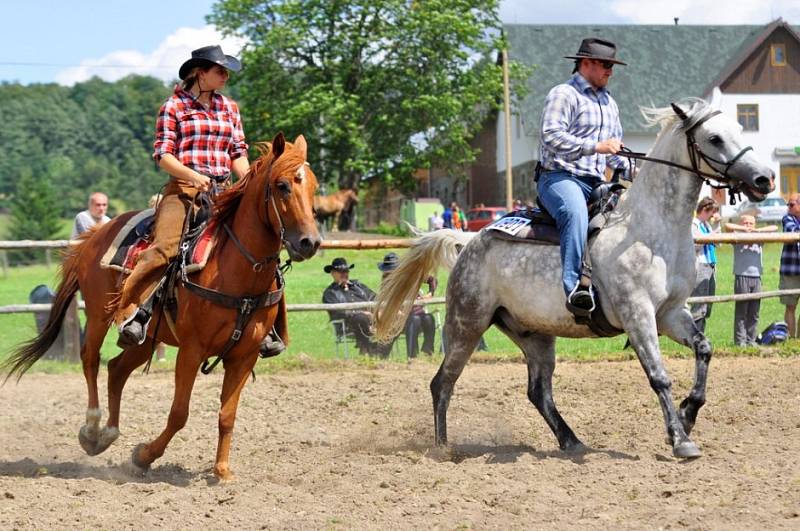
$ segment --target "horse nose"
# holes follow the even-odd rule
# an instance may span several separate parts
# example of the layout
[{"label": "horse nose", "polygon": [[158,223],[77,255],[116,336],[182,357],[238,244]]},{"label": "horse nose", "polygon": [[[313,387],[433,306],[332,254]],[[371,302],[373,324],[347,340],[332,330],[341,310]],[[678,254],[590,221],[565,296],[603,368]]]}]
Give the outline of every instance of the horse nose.
[{"label": "horse nose", "polygon": [[763,193],[767,193],[771,192],[774,188],[774,173],[770,176],[758,176],[755,180],[755,184],[758,190]]},{"label": "horse nose", "polygon": [[300,240],[299,245],[299,251],[305,256],[309,257],[314,255],[318,249],[321,243],[320,238],[313,238],[305,237]]}]

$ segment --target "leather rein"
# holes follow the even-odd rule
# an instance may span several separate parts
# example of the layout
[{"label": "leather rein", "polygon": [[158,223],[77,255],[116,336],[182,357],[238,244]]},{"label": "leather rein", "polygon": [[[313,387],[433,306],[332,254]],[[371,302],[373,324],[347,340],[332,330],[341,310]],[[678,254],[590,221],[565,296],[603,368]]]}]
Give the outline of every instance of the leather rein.
[{"label": "leather rein", "polygon": [[[185,255],[181,262],[181,282],[186,289],[196,295],[220,306],[237,310],[237,315],[233,333],[216,357],[213,362],[209,363],[208,359],[204,360],[200,370],[204,374],[210,374],[213,370],[225,356],[239,341],[254,312],[260,309],[270,307],[278,304],[283,295],[285,284],[283,273],[291,267],[291,259],[284,265],[280,267],[280,246],[277,253],[268,256],[261,260],[256,260],[236,236],[225,222],[222,226],[240,253],[251,263],[253,272],[257,274],[263,272],[269,263],[275,262],[277,266],[275,270],[277,289],[254,296],[236,296],[227,294],[214,289],[205,287],[189,280],[185,267],[187,262]],[[278,222],[281,247],[287,243],[284,237],[285,227],[271,190],[271,181],[272,163],[270,163],[264,201],[268,210],[271,204]],[[189,241],[182,245],[182,254],[187,254],[190,247]]]},{"label": "leather rein", "polygon": [[[651,157],[641,152],[636,152],[624,147],[619,151],[619,156],[627,158],[648,161],[685,170],[697,176],[712,188],[719,189],[731,189],[730,204],[735,205],[737,201],[736,197],[740,194],[739,188],[731,184],[733,178],[729,175],[729,171],[738,160],[749,151],[753,150],[752,146],[745,147],[729,162],[720,161],[704,153],[699,146],[694,137],[693,130],[708,120],[721,113],[718,109],[706,115],[685,131],[687,147],[691,164],[690,166],[663,159]],[[710,173],[701,170],[699,166],[702,159],[715,173]],[[721,184],[713,184],[712,180]],[[722,165],[722,169],[717,168]]]}]

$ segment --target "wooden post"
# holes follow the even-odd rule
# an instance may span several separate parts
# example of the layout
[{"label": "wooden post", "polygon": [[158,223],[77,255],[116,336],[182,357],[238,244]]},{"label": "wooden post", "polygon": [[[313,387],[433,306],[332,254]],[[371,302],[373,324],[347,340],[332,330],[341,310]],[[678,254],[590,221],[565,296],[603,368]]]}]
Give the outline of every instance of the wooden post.
[{"label": "wooden post", "polygon": [[5,251],[0,251],[0,268],[2,268],[3,276],[4,278],[8,276],[8,259],[7,252]]},{"label": "wooden post", "polygon": [[506,205],[509,212],[513,209],[513,184],[512,180],[513,172],[511,141],[511,123],[510,100],[509,72],[508,69],[508,54],[507,49],[503,48],[502,53],[503,82],[504,94],[505,138],[506,182]]},{"label": "wooden post", "polygon": [[62,357],[64,360],[76,363],[80,362],[80,341],[81,329],[78,308],[78,296],[76,295],[73,299],[68,308],[62,326],[62,333],[64,339]]}]

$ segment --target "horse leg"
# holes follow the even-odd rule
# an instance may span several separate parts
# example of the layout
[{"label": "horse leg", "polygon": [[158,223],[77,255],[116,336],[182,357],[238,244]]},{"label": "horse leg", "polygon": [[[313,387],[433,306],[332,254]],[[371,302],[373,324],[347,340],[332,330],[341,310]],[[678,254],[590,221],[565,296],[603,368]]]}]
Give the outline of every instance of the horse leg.
[{"label": "horse leg", "polygon": [[88,455],[97,455],[96,447],[100,433],[99,424],[102,416],[102,412],[99,405],[99,396],[97,382],[100,360],[100,348],[108,329],[101,317],[89,315],[87,322],[84,343],[81,349],[81,361],[88,392],[88,400],[85,423],[79,430],[78,437],[80,445]]},{"label": "horse leg", "polygon": [[226,364],[221,396],[221,407],[219,415],[219,436],[214,473],[222,481],[233,480],[234,476],[229,467],[229,457],[233,431],[241,392],[245,385],[249,376],[258,358],[249,355],[246,359],[238,358]]},{"label": "horse leg", "polygon": [[671,381],[665,370],[658,343],[655,318],[652,312],[644,309],[630,307],[628,315],[622,315],[623,322],[632,323],[626,330],[631,343],[648,378],[651,387],[658,396],[664,417],[668,441],[673,446],[673,456],[683,458],[692,458],[701,456],[701,451],[690,439],[686,432],[674,406],[671,390]]},{"label": "horse leg", "polygon": [[434,413],[435,445],[447,445],[447,436],[446,415],[454,386],[486,327],[462,324],[463,315],[459,314],[457,308],[448,311],[443,333],[448,339],[445,356],[437,373],[430,383]]},{"label": "horse leg", "polygon": [[700,409],[706,403],[706,389],[708,369],[713,350],[711,343],[697,327],[689,311],[682,307],[669,314],[664,320],[663,332],[676,342],[692,347],[695,354],[695,373],[693,386],[687,397],[681,403],[679,409],[679,416],[687,435],[691,433],[696,421],[697,415]]},{"label": "horse leg", "polygon": [[565,451],[582,451],[585,447],[559,413],[555,404],[552,393],[552,377],[555,366],[555,336],[532,335],[525,337],[521,337],[515,341],[522,349],[525,354],[528,370],[528,398],[533,403],[557,438],[560,448]]},{"label": "horse leg", "polygon": [[167,446],[175,434],[185,426],[189,413],[189,405],[194,383],[203,358],[199,352],[183,347],[178,351],[175,373],[175,387],[173,400],[166,427],[158,437],[149,443],[142,443],[135,447],[132,453],[132,462],[135,466],[144,471],[157,459],[162,456]]},{"label": "horse leg", "polygon": [[152,344],[149,340],[142,345],[130,347],[108,362],[108,400],[109,416],[105,427],[101,430],[94,449],[96,454],[103,452],[119,437],[119,419],[121,398],[123,389],[132,371],[146,362],[152,353]]}]

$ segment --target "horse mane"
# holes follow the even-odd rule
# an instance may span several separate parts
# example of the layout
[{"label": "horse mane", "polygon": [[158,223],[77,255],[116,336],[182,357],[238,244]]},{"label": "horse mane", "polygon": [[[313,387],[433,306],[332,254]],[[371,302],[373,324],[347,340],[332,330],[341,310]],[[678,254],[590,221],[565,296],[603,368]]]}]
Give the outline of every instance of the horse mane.
[{"label": "horse mane", "polygon": [[644,119],[647,126],[661,125],[661,130],[659,136],[666,131],[672,132],[676,132],[689,129],[702,118],[714,110],[709,103],[702,99],[694,97],[689,97],[681,100],[677,104],[685,112],[688,117],[686,122],[679,118],[671,106],[658,108],[654,107],[640,107],[640,112]]},{"label": "horse mane", "polygon": [[[214,211],[213,220],[219,223],[226,221],[236,210],[250,181],[269,170],[273,157],[270,142],[260,142],[256,146],[261,156],[252,164],[244,178],[227,190],[219,194],[214,202]],[[292,144],[287,141],[285,150],[275,162],[272,168],[272,173],[277,176],[287,169],[301,165],[305,162],[298,150],[294,149]]]}]

